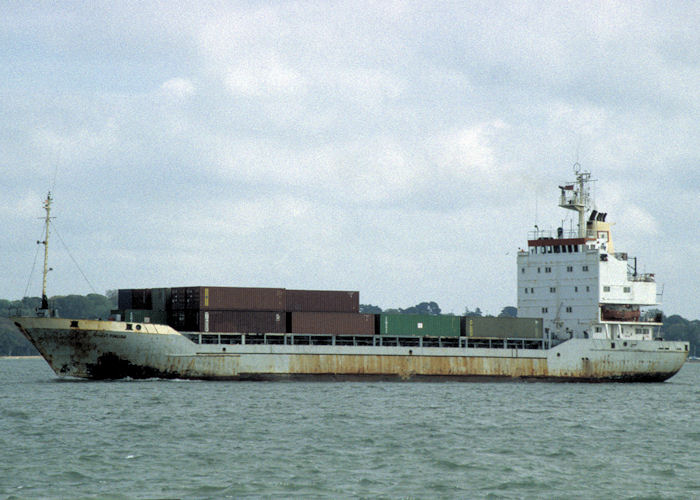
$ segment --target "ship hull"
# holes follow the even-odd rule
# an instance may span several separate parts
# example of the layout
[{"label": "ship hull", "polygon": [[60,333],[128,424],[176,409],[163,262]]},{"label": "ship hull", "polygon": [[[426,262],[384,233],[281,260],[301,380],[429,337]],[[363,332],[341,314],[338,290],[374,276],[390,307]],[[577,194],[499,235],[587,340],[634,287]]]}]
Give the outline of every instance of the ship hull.
[{"label": "ship hull", "polygon": [[581,381],[590,382],[661,382],[677,374],[688,356],[688,344],[683,342],[572,339],[548,349],[378,346],[199,344],[167,326],[163,325],[51,318],[12,318],[16,325],[38,350],[57,375],[92,379],[149,378],[171,378],[225,380],[400,380],[423,381],[456,380],[472,381],[483,380]]}]

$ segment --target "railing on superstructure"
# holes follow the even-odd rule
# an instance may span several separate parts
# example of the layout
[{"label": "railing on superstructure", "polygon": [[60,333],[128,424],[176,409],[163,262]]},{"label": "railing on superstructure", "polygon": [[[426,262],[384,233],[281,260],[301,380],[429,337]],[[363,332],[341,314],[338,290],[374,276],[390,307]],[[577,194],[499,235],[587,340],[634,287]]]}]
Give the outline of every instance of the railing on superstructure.
[{"label": "railing on superstructure", "polygon": [[222,334],[186,332],[183,335],[195,344],[213,345],[296,345],[334,346],[412,347],[429,348],[477,348],[500,349],[547,349],[550,344],[547,339],[495,338],[448,337],[389,336],[367,335],[344,336],[340,335],[286,334]]},{"label": "railing on superstructure", "polygon": [[627,271],[628,280],[638,282],[655,282],[655,274],[651,273],[638,273],[636,270],[636,258],[630,258],[626,252],[617,252],[613,254],[617,260],[629,262],[630,260],[634,260],[634,265],[628,264]]},{"label": "railing on superstructure", "polygon": [[547,229],[537,229],[533,231],[528,231],[528,240],[551,239],[578,239],[579,237],[577,230],[558,228],[557,230]]}]

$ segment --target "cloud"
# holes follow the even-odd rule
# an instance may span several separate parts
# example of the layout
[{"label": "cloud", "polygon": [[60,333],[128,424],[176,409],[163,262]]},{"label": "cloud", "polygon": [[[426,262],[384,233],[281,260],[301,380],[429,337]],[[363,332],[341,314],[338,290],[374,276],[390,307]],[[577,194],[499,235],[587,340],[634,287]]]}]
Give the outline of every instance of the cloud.
[{"label": "cloud", "polygon": [[167,80],[159,87],[164,94],[179,98],[182,98],[190,96],[194,94],[196,89],[193,82],[185,78],[178,77]]},{"label": "cloud", "polygon": [[280,62],[277,56],[273,54],[260,55],[241,61],[233,62],[226,72],[225,81],[226,86],[233,95],[241,95],[247,97],[255,97],[296,94],[303,91],[306,86],[304,79],[298,71]]},{"label": "cloud", "polygon": [[[599,180],[594,193],[615,222],[616,246],[654,250],[653,240],[661,235],[692,246],[686,213],[698,197],[697,179],[700,75],[696,5],[616,2],[589,4],[519,2],[430,4],[410,1],[342,3],[276,2],[239,4],[206,2],[114,4],[93,9],[9,7],[0,25],[6,39],[0,54],[7,76],[2,85],[0,147],[4,152],[1,216],[15,239],[22,219],[32,224],[41,213],[41,185],[50,184],[57,169],[57,212],[65,239],[79,241],[94,254],[100,246],[120,286],[154,286],[169,281],[257,284],[361,288],[377,303],[405,307],[414,299],[439,299],[445,309],[463,310],[464,304],[495,312],[514,299],[511,250],[524,243],[527,226],[559,226],[563,213],[556,207],[558,183],[572,180],[572,164],[577,160]],[[18,279],[6,270],[0,279],[8,291]],[[19,252],[7,256],[20,267],[30,267]],[[689,272],[678,286],[687,288],[700,277]],[[499,283],[484,297],[482,282]],[[690,308],[688,299],[678,299],[679,307]]]},{"label": "cloud", "polygon": [[498,161],[492,141],[500,129],[508,128],[506,124],[499,120],[488,123],[483,123],[470,127],[443,133],[434,139],[432,145],[434,149],[435,161],[449,175],[459,179],[467,179],[490,184],[501,183],[500,179],[507,175],[509,166]]}]

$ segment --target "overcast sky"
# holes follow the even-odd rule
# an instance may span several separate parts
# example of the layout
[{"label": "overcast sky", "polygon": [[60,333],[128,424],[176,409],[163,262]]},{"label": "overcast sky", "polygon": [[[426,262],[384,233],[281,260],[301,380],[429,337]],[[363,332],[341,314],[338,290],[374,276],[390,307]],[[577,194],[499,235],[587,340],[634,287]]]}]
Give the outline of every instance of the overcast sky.
[{"label": "overcast sky", "polygon": [[42,234],[42,201],[50,188],[55,198],[48,295],[99,293],[118,288],[213,285],[359,290],[361,301],[388,309],[434,299],[447,313],[480,308],[491,315],[516,302],[516,255],[534,226],[555,228],[571,215],[558,207],[558,185],[572,180],[575,160],[593,173],[596,208],[609,213],[616,249],[638,257],[639,270],[657,274],[666,313],[700,319],[700,4],[689,2],[427,2],[423,1],[211,2],[34,2],[5,0],[0,5],[0,297],[11,299],[40,294],[42,256],[35,257]]}]

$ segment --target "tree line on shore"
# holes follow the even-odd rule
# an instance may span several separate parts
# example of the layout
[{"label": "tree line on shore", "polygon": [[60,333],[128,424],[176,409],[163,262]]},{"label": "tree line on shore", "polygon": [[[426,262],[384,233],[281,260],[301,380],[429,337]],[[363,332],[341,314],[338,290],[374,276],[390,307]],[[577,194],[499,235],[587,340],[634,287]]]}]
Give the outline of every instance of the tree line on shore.
[{"label": "tree line on shore", "polygon": [[[0,356],[15,355],[20,356],[38,354],[36,350],[22,335],[8,318],[12,316],[33,316],[41,301],[40,297],[26,297],[20,300],[12,301],[0,299]],[[105,295],[97,294],[57,296],[50,299],[51,307],[57,309],[62,317],[80,319],[107,319],[112,310],[117,308],[117,291],[109,290]],[[678,340],[690,342],[690,353],[695,355],[700,344],[700,320],[688,320],[678,315],[663,316],[662,337],[667,340]],[[384,309],[376,305],[360,304],[360,312],[370,314],[420,314],[439,315],[443,314],[438,304],[433,301],[426,301],[404,309],[400,308]],[[518,309],[507,305],[501,311],[498,317],[515,317]],[[462,316],[485,316],[478,306],[473,312],[467,306]]]}]

